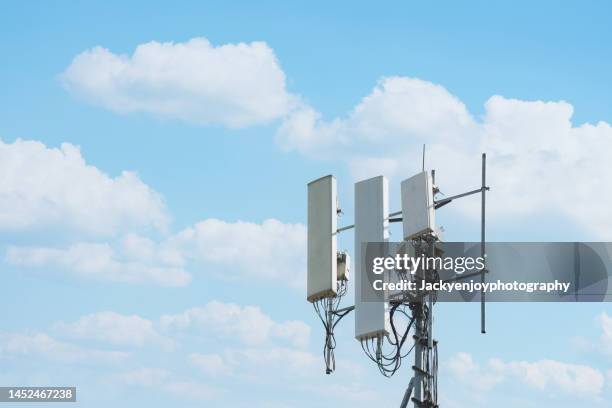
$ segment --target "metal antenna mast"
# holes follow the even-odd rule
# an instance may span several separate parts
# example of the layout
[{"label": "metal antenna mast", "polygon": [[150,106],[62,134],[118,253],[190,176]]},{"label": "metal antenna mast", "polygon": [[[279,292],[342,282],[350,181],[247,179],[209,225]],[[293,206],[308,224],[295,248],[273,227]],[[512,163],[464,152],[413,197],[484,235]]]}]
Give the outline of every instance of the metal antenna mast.
[{"label": "metal antenna mast", "polygon": [[[415,407],[437,407],[437,342],[433,337],[433,308],[435,300],[435,293],[423,293],[420,300],[409,303],[415,320],[414,349],[414,364],[412,368],[414,373],[402,401],[401,408],[406,408],[413,388],[415,396],[411,399]],[[437,239],[434,235],[430,234],[423,237],[422,250],[416,250],[417,257],[422,253],[429,256],[433,256],[435,251],[435,243]],[[418,283],[423,280],[430,281],[434,280],[435,271],[430,271],[425,268],[421,268],[415,273]]]}]

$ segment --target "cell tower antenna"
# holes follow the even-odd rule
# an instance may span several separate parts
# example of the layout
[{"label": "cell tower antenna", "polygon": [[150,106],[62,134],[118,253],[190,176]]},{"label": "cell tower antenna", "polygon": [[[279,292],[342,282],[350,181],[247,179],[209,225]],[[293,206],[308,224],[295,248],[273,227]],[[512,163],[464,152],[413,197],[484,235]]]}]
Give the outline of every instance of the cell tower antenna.
[{"label": "cell tower antenna", "polygon": [[[307,300],[312,303],[320,318],[325,330],[324,356],[327,375],[335,370],[334,350],[336,346],[334,330],[339,321],[351,312],[355,311],[355,337],[370,360],[374,362],[383,376],[390,377],[399,370],[403,358],[414,352],[413,374],[399,407],[406,408],[411,401],[415,408],[438,408],[437,376],[438,366],[437,342],[433,336],[433,310],[438,294],[434,291],[401,291],[385,297],[381,302],[366,302],[361,297],[373,289],[365,281],[363,244],[369,242],[388,242],[389,223],[402,222],[404,243],[418,256],[435,257],[438,243],[442,241],[442,230],[435,225],[436,210],[460,198],[481,193],[481,257],[486,260],[485,233],[485,193],[490,189],[486,184],[486,153],[482,154],[481,188],[447,197],[436,198],[439,191],[435,178],[435,170],[425,172],[426,144],[422,146],[422,171],[401,183],[401,211],[389,212],[388,181],[383,175],[355,183],[355,224],[341,227],[336,225],[339,212],[335,178],[330,175],[316,180],[308,184],[308,273]],[[337,235],[355,228],[355,302],[353,306],[339,307],[348,290],[350,259],[348,253],[337,251]],[[436,268],[420,267],[413,274],[414,281],[434,281],[440,277]],[[481,332],[486,333],[484,292],[481,292]],[[398,318],[408,319],[408,324],[398,333]],[[487,271],[485,262],[484,268],[476,272],[484,283]],[[405,278],[406,272],[396,271],[398,277]],[[412,331],[413,345],[408,339]],[[386,353],[382,347],[392,350]]]}]

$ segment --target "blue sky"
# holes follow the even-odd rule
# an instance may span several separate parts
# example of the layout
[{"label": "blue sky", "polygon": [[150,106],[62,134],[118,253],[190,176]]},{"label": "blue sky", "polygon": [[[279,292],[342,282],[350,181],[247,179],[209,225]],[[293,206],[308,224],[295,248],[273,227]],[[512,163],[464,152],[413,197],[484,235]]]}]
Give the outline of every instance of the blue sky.
[{"label": "blue sky", "polygon": [[[541,2],[474,2],[425,4],[414,2],[310,2],[305,4],[197,2],[179,5],[160,2],[85,4],[38,4],[4,3],[0,8],[1,91],[0,96],[0,241],[4,279],[0,325],[0,384],[77,384],[81,406],[259,406],[264,407],[365,406],[377,400],[396,405],[411,374],[407,368],[388,381],[361,355],[349,317],[338,334],[338,373],[325,377],[320,353],[324,337],[303,290],[307,182],[331,172],[338,177],[344,225],[352,223],[352,183],[365,176],[385,173],[391,178],[391,210],[399,208],[398,183],[420,169],[420,145],[428,144],[428,165],[439,170],[440,187],[449,195],[479,186],[479,152],[489,152],[491,195],[488,233],[492,240],[540,241],[610,240],[609,152],[612,147],[611,110],[610,6],[604,2]],[[577,401],[603,407],[612,395],[612,309],[606,304],[490,304],[488,335],[479,335],[478,305],[440,305],[436,325],[441,351],[441,395],[444,406],[571,406]],[[477,200],[439,211],[449,240],[477,240]],[[139,60],[132,56],[138,46],[146,56]],[[340,243],[352,251],[349,234]]]}]

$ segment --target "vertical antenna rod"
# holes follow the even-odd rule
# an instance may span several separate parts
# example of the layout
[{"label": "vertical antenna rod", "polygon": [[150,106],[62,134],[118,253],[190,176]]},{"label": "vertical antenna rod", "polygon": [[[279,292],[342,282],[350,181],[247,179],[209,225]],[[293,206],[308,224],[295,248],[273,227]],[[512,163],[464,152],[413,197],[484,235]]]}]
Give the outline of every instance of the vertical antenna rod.
[{"label": "vertical antenna rod", "polygon": [[[485,267],[482,271],[481,278],[481,282],[484,287],[486,268],[486,264],[485,235],[485,205],[486,201],[485,197],[486,187],[486,153],[482,153],[482,190],[481,211],[481,256],[484,260],[485,264]],[[486,326],[485,315],[486,311],[485,300],[485,294],[484,289],[481,289],[481,333],[486,333]]]},{"label": "vertical antenna rod", "polygon": [[422,155],[422,171],[425,171],[425,152],[426,146],[427,145],[423,144]]}]

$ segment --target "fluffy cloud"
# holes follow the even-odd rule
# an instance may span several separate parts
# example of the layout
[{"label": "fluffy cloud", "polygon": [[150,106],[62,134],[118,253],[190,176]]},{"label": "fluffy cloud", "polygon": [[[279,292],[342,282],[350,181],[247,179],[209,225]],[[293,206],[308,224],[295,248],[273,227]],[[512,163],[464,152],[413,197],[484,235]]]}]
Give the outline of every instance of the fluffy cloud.
[{"label": "fluffy cloud", "polygon": [[215,123],[238,127],[270,121],[287,113],[296,102],[296,98],[286,91],[285,76],[272,49],[264,42],[229,44],[214,46],[204,38],[195,38],[183,43],[160,43],[155,41],[139,45],[131,56],[114,54],[107,49],[98,46],[78,54],[62,75],[63,81],[68,89],[93,103],[120,113],[143,112],[205,124]]},{"label": "fluffy cloud", "polygon": [[130,385],[147,386],[154,386],[159,384],[168,378],[170,373],[166,369],[144,367],[139,369],[122,372],[115,376],[115,379],[120,381],[122,383]]},{"label": "fluffy cloud", "polygon": [[194,307],[179,314],[169,315],[163,315],[160,319],[161,326],[166,330],[180,330],[195,329],[203,333],[216,335],[226,338],[234,338],[245,344],[256,345],[264,344],[272,340],[281,340],[297,347],[305,347],[309,343],[310,327],[301,321],[289,321],[278,324],[256,306],[240,306],[235,304],[213,301],[201,307]]},{"label": "fluffy cloud", "polygon": [[240,221],[231,223],[215,219],[207,219],[157,242],[147,237],[131,233],[112,243],[82,242],[59,248],[24,246],[9,246],[5,253],[5,262],[11,265],[36,269],[55,268],[85,280],[133,283],[150,283],[163,286],[185,286],[191,281],[191,274],[185,270],[191,265],[209,275],[231,281],[252,279],[273,281],[296,288],[304,287],[305,270],[306,227],[301,224],[286,224],[274,219],[266,220],[260,224]]},{"label": "fluffy cloud", "polygon": [[15,266],[33,268],[56,268],[84,280],[131,283],[150,283],[165,286],[184,286],[190,282],[191,276],[178,265],[161,261],[156,258],[145,260],[134,259],[134,255],[119,251],[109,244],[103,243],[77,243],[65,248],[25,247],[9,246],[5,254],[5,262]]},{"label": "fluffy cloud", "polygon": [[357,179],[386,173],[386,175],[408,177],[421,169],[421,144],[427,143],[427,165],[437,170],[441,187],[447,192],[454,193],[465,188],[479,185],[480,152],[488,153],[488,178],[493,188],[487,207],[495,214],[512,215],[530,215],[546,209],[567,217],[602,238],[611,237],[612,219],[607,205],[612,199],[612,193],[605,182],[611,175],[608,154],[612,149],[612,127],[604,122],[574,126],[571,121],[574,108],[567,102],[522,101],[493,95],[486,103],[484,116],[477,120],[459,99],[440,86],[414,78],[391,77],[384,79],[345,117],[325,122],[313,108],[305,106],[288,116],[277,132],[277,142],[286,149],[299,151],[310,157],[343,160]]},{"label": "fluffy cloud", "polygon": [[584,365],[570,364],[552,360],[542,360],[534,362],[515,362],[505,363],[499,360],[494,360],[489,363],[493,369],[518,379],[529,386],[540,390],[551,389],[564,392],[569,392],[586,395],[597,395],[601,393],[604,385],[604,375],[598,370]]},{"label": "fluffy cloud", "polygon": [[184,380],[178,379],[167,370],[156,368],[148,368],[146,367],[130,371],[126,371],[113,376],[113,380],[121,384],[150,388],[154,388],[181,398],[185,398],[205,401],[217,397],[225,391],[204,383],[200,383],[189,380]]},{"label": "fluffy cloud", "polygon": [[[371,387],[371,382],[364,381],[364,367],[351,361],[343,360],[338,362],[339,371],[332,381],[324,375],[324,364],[322,356],[318,353],[292,348],[267,345],[263,347],[226,349],[217,354],[208,354],[192,353],[189,357],[189,362],[212,380],[254,385],[267,395],[278,395],[281,389],[299,399],[311,401],[313,397],[321,399],[329,405],[336,401],[342,406],[349,402],[354,406],[364,406],[385,400],[384,393]],[[286,406],[277,401],[266,406]],[[294,381],[283,381],[291,377]],[[290,402],[287,406],[293,406]]]},{"label": "fluffy cloud", "polygon": [[135,173],[125,172],[116,177],[110,177],[95,167],[87,164],[76,146],[65,142],[60,148],[49,148],[40,142],[19,140],[12,143],[5,143],[0,141],[0,230],[9,231],[40,230],[46,228],[71,230],[87,234],[108,235],[134,228],[151,227],[162,230],[166,228],[168,219],[161,197],[138,178]]},{"label": "fluffy cloud", "polygon": [[173,341],[159,334],[155,328],[152,321],[143,318],[137,315],[124,315],[114,312],[106,311],[83,316],[76,321],[71,323],[65,323],[61,322],[55,325],[55,330],[69,337],[82,340],[91,340],[109,343],[115,345],[142,346],[151,345],[160,346],[166,349],[172,349],[174,345]]},{"label": "fluffy cloud", "polygon": [[231,373],[232,369],[222,356],[215,354],[208,354],[192,353],[189,357],[189,361],[205,373],[213,377],[227,375]]},{"label": "fluffy cloud", "polygon": [[274,347],[270,348],[227,349],[222,355],[193,353],[189,356],[189,361],[205,373],[214,377],[238,372],[242,375],[251,376],[256,375],[264,370],[272,370],[293,375],[309,376],[315,373],[319,373],[323,363],[319,356],[307,351],[283,347]]},{"label": "fluffy cloud", "polygon": [[520,361],[516,362],[504,362],[499,359],[491,359],[484,368],[473,361],[471,355],[464,353],[460,353],[450,359],[448,366],[454,376],[473,387],[479,387],[483,390],[488,389],[504,381],[517,380],[535,389],[595,396],[601,394],[605,382],[604,375],[598,370],[588,366],[575,364],[570,364],[552,360],[540,360],[533,362]]},{"label": "fluffy cloud", "polygon": [[281,347],[276,347],[268,350],[254,349],[250,348],[238,350],[234,350],[228,353],[228,359],[236,364],[241,361],[245,361],[249,364],[259,369],[265,367],[275,369],[282,369],[293,374],[300,373],[307,375],[314,373],[321,373],[323,364],[320,356],[307,351]]},{"label": "fluffy cloud", "polygon": [[64,364],[77,363],[99,363],[110,364],[122,362],[129,357],[129,353],[116,351],[108,351],[84,348],[68,343],[57,340],[44,333],[25,334],[7,333],[0,333],[0,357],[22,356],[35,357],[42,357],[48,360]]},{"label": "fluffy cloud", "polygon": [[[82,278],[103,281],[141,283],[147,282],[168,286],[183,286],[189,282],[191,276],[184,271],[182,257],[170,248],[163,248],[150,239],[137,235],[133,231],[142,230],[167,232],[169,220],[161,196],[141,181],[134,173],[126,172],[115,178],[110,177],[95,167],[87,164],[76,146],[64,142],[60,148],[49,148],[40,142],[18,140],[12,143],[0,143],[0,231],[28,234],[30,238],[41,236],[40,232],[49,233],[53,236],[70,237],[77,241],[64,247],[52,248],[41,246],[7,246],[5,253],[5,262],[16,266],[32,268],[57,268]],[[90,242],[94,238],[112,239],[108,242]],[[116,240],[123,233],[123,239]]]},{"label": "fluffy cloud", "polygon": [[303,287],[305,274],[306,228],[303,224],[286,224],[274,219],[269,219],[260,224],[240,221],[231,223],[215,219],[208,219],[182,231],[167,242],[169,247],[180,248],[185,257],[191,258],[203,265],[206,270],[230,280],[243,279],[270,279],[296,287]]},{"label": "fluffy cloud", "polygon": [[478,387],[480,391],[487,391],[504,380],[503,376],[498,372],[485,371],[475,362],[470,354],[462,352],[452,357],[448,362],[448,369],[458,378],[464,379],[470,383],[472,387]]},{"label": "fluffy cloud", "polygon": [[605,312],[603,312],[597,319],[600,325],[602,330],[601,341],[601,345],[604,353],[608,354],[612,356],[612,317]]},{"label": "fluffy cloud", "polygon": [[291,114],[279,128],[277,139],[281,146],[289,150],[296,149],[313,157],[321,157],[341,159],[348,153],[357,157],[364,155],[368,157],[387,154],[399,143],[401,148],[407,145],[418,146],[423,140],[438,141],[460,140],[474,127],[474,123],[464,104],[442,87],[419,79],[392,77],[380,81],[370,95],[366,96],[343,120],[339,118],[328,122],[322,121],[321,114],[308,106],[303,106]]}]

